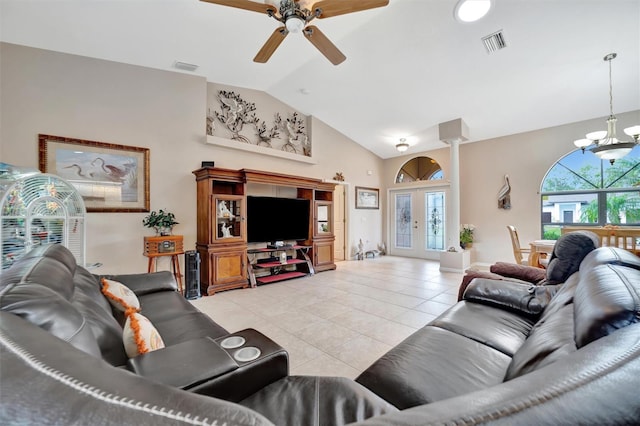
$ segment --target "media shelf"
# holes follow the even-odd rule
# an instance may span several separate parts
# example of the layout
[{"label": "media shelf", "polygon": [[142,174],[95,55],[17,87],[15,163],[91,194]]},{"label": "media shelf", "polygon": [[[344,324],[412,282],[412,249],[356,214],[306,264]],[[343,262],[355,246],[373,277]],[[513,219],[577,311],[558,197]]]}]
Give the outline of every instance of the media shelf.
[{"label": "media shelf", "polygon": [[[298,245],[276,248],[260,248],[247,250],[248,261],[247,264],[248,274],[251,287],[255,287],[259,284],[267,284],[291,279],[304,277],[315,273],[312,263],[307,254],[312,247]],[[287,257],[286,262],[278,260],[270,260],[274,257],[279,258],[284,253]],[[267,255],[266,261],[259,255]]]},{"label": "media shelf", "polygon": [[288,265],[296,264],[301,263],[306,263],[306,261],[302,259],[288,259],[286,263],[284,264],[279,261],[268,262],[266,263],[261,263],[253,265],[253,267],[258,268],[265,268],[280,267]]}]

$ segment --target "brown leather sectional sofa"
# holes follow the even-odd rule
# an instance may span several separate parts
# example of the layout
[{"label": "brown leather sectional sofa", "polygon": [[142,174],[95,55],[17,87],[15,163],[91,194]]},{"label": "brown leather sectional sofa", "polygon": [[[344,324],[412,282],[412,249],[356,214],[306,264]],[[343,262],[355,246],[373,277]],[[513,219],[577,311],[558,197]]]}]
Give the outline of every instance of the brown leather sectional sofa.
[{"label": "brown leather sectional sofa", "polygon": [[143,314],[149,317],[165,340],[166,348],[130,359],[124,358],[117,338],[119,321],[99,292],[98,278],[77,266],[62,246],[36,248],[0,277],[0,424],[128,424],[327,425],[352,423],[388,425],[457,424],[636,424],[640,418],[640,397],[636,394],[640,366],[640,258],[615,248],[600,248],[590,252],[565,282],[547,287],[503,280],[477,279],[468,285],[460,302],[379,359],[355,381],[333,377],[289,376],[286,351],[253,329],[240,332],[248,344],[265,350],[255,361],[239,361],[220,343],[230,335],[178,295],[170,273],[112,277],[132,288],[140,300]]}]

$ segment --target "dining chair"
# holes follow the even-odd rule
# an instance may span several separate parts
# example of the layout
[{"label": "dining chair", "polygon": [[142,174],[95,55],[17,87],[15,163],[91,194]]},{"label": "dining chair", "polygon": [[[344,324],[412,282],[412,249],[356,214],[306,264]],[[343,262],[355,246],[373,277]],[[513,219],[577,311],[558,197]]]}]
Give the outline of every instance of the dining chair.
[{"label": "dining chair", "polygon": [[588,231],[594,233],[599,236],[601,246],[617,247],[631,252],[640,256],[640,228],[636,227],[620,227],[616,225],[607,225],[600,227],[589,226],[581,227],[577,226],[577,227],[566,226],[562,228],[562,234],[578,231]]},{"label": "dining chair", "polygon": [[531,253],[531,249],[527,248],[521,247],[516,227],[508,224],[507,228],[509,232],[512,244],[513,250],[514,255],[516,263],[522,265],[528,265],[529,261],[528,257],[529,257]]}]

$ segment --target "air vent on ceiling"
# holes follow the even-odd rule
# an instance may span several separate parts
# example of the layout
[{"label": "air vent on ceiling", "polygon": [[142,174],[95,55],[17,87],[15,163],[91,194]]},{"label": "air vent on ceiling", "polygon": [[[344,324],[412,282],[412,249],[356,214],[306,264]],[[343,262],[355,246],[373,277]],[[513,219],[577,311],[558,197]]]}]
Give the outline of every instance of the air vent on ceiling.
[{"label": "air vent on ceiling", "polygon": [[482,38],[482,43],[483,41],[484,46],[488,53],[492,53],[498,50],[502,49],[506,47],[506,41],[505,41],[503,32],[504,31],[500,30],[496,32]]},{"label": "air vent on ceiling", "polygon": [[197,65],[179,61],[175,61],[174,63],[174,67],[181,70],[193,72],[194,71],[200,66]]}]

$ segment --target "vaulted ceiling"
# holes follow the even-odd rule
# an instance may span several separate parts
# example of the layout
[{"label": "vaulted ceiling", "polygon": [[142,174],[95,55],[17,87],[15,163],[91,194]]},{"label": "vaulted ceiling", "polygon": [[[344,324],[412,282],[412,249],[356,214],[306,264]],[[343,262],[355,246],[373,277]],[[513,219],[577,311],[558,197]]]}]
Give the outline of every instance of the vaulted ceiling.
[{"label": "vaulted ceiling", "polygon": [[[258,13],[192,0],[0,0],[0,37],[1,41],[177,72],[173,63],[181,61],[200,65],[193,74],[205,76],[208,81],[264,91],[299,110],[321,120],[383,158],[399,155],[394,146],[402,136],[411,144],[408,154],[441,147],[437,132],[438,123],[461,117],[469,125],[471,142],[609,115],[608,68],[602,57],[613,51],[619,55],[613,62],[614,112],[640,110],[640,0],[496,0],[491,12],[479,22],[463,24],[454,19],[453,12],[457,0],[391,0],[387,7],[313,21],[347,57],[346,61],[335,67],[300,34],[290,34],[266,64],[253,63],[254,56],[279,23]],[[508,47],[489,54],[480,38],[501,30]]]}]

